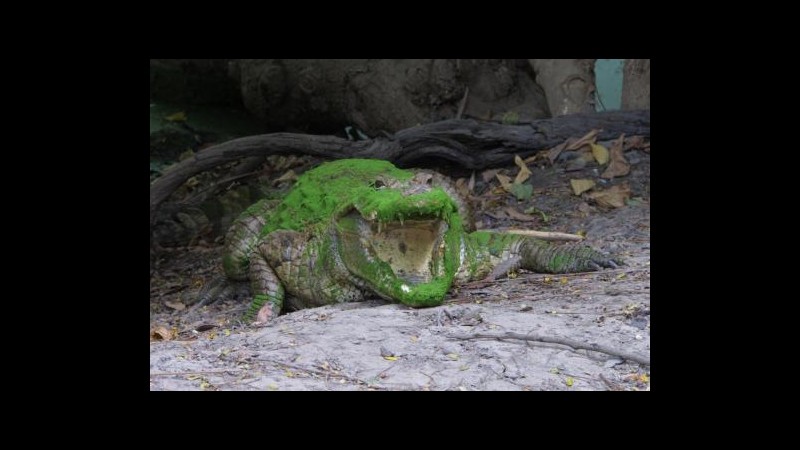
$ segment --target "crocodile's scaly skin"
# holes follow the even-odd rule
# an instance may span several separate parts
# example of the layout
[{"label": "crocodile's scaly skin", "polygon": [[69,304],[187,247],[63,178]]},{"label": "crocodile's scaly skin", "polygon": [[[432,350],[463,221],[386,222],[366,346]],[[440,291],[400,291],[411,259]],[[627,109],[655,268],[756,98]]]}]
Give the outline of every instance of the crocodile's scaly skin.
[{"label": "crocodile's scaly skin", "polygon": [[[300,177],[294,191],[283,202],[261,201],[244,212],[227,233],[223,264],[226,276],[233,280],[249,280],[254,300],[247,314],[247,319],[270,320],[286,307],[297,309],[339,302],[359,301],[372,294],[416,307],[440,305],[451,284],[501,275],[518,268],[548,273],[565,273],[597,270],[603,267],[615,267],[614,261],[589,247],[578,245],[559,246],[526,236],[478,231],[472,233],[467,204],[446,177],[431,171],[401,171],[387,162],[368,160],[340,160],[322,165]],[[401,264],[404,257],[415,263]]]}]

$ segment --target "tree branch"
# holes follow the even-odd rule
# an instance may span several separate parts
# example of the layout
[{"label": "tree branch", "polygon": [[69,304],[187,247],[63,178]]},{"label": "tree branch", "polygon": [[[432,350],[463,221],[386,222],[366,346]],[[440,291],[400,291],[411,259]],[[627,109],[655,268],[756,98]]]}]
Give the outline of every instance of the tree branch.
[{"label": "tree branch", "polygon": [[513,339],[565,345],[574,349],[581,349],[603,353],[614,356],[646,366],[650,366],[650,361],[649,357],[611,348],[607,346],[599,344],[590,344],[584,343],[568,338],[549,336],[545,336],[537,334],[525,334],[510,332],[499,334],[480,333],[470,334],[452,334],[447,336],[451,338],[464,340],[485,338],[488,339]]},{"label": "tree branch", "polygon": [[245,137],[203,149],[194,156],[179,163],[150,185],[150,218],[152,223],[156,208],[190,177],[218,166],[245,158],[275,154],[304,154],[336,159],[347,158],[367,158],[388,160],[403,166],[409,166],[423,159],[433,157],[449,160],[468,169],[478,169],[510,163],[516,154],[524,157],[550,148],[573,136],[582,135],[592,129],[602,129],[597,138],[601,140],[616,138],[621,134],[650,136],[650,114],[648,110],[568,115],[513,125],[453,119],[417,126],[396,132],[393,140],[384,138],[362,141],[350,141],[332,136],[318,136],[288,133],[277,133]]}]

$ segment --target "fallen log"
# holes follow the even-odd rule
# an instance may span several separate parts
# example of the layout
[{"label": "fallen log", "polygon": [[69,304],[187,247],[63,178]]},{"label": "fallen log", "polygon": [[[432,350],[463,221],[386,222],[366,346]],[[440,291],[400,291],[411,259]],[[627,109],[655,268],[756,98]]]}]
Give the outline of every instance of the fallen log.
[{"label": "fallen log", "polygon": [[206,148],[178,164],[152,183],[150,189],[150,219],[152,224],[156,208],[173,192],[192,176],[224,164],[251,157],[275,154],[304,154],[334,159],[349,158],[363,158],[384,159],[405,167],[427,158],[438,158],[451,161],[468,169],[479,169],[511,163],[516,154],[524,158],[536,152],[549,149],[570,137],[578,137],[593,129],[601,129],[598,140],[616,139],[620,134],[650,136],[650,110],[640,110],[568,115],[511,125],[467,119],[455,119],[425,124],[402,130],[391,136],[361,141],[350,141],[339,137],[284,133],[276,133],[244,137]]}]

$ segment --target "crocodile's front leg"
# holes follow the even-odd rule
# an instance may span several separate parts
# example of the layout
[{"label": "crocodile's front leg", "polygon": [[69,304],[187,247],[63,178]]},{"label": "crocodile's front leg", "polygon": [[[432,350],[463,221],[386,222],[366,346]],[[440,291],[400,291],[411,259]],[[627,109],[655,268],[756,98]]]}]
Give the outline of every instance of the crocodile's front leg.
[{"label": "crocodile's front leg", "polygon": [[245,316],[246,320],[250,321],[255,320],[264,323],[276,318],[282,309],[285,292],[279,278],[268,262],[267,248],[266,244],[260,244],[251,254],[250,259],[249,276],[251,283],[251,290],[254,297],[252,303]]}]

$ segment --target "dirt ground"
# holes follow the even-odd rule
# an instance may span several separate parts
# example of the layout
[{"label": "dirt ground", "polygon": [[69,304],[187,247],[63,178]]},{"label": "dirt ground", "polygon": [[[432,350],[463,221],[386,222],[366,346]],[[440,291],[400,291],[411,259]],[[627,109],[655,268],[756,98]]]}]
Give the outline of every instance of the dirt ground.
[{"label": "dirt ground", "polygon": [[[285,314],[263,328],[240,323],[248,299],[229,298],[195,310],[190,305],[202,285],[212,279],[219,263],[220,248],[198,246],[164,250],[156,273],[151,279],[150,334],[150,390],[453,390],[650,390],[650,367],[603,353],[526,340],[488,337],[462,339],[464,335],[512,333],[560,337],[639,355],[650,361],[650,152],[636,149],[625,153],[632,172],[596,188],[601,189],[623,184],[630,187],[631,199],[622,207],[606,209],[573,194],[569,179],[583,178],[597,180],[603,169],[591,165],[567,172],[568,162],[542,167],[531,164],[533,197],[520,203],[511,195],[500,192],[497,180],[476,182],[476,218],[484,228],[507,226],[576,233],[585,231],[587,244],[623,259],[625,266],[600,272],[551,276],[521,271],[515,277],[453,288],[443,306],[419,310],[378,300],[307,309]],[[533,206],[546,214],[548,222],[512,222],[498,213],[511,207],[520,212]],[[512,165],[505,171],[513,178],[517,167]]]}]

